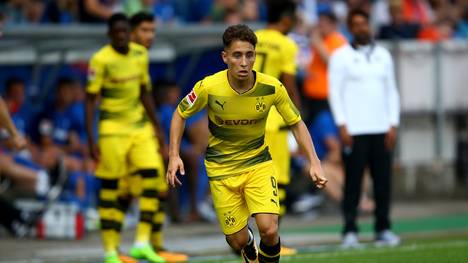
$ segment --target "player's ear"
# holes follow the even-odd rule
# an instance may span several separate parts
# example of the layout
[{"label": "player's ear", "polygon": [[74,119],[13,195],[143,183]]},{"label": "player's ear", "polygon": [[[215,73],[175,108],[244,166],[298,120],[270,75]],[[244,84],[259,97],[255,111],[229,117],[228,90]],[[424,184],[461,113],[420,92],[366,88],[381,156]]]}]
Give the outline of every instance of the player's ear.
[{"label": "player's ear", "polygon": [[227,52],[223,50],[221,53],[221,56],[225,64],[226,63],[227,65]]}]

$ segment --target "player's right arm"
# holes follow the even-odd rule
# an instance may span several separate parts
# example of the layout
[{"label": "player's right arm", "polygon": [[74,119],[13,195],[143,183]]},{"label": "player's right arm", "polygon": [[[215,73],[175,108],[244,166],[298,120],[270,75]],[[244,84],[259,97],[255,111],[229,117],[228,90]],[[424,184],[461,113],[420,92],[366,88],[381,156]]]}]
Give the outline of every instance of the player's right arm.
[{"label": "player's right arm", "polygon": [[86,88],[85,107],[86,131],[87,134],[89,151],[91,156],[95,161],[99,160],[99,151],[95,139],[93,135],[93,127],[95,115],[95,107],[98,99],[98,95],[102,87],[103,82],[104,78],[104,62],[103,64],[95,54],[91,60],[89,64],[88,77],[88,83]]},{"label": "player's right arm", "polygon": [[180,180],[178,179],[176,174],[179,170],[182,175],[185,175],[184,165],[182,160],[180,157],[180,145],[185,126],[185,120],[200,111],[206,106],[208,97],[205,87],[202,85],[203,81],[199,81],[188,95],[183,99],[182,99],[173,115],[171,122],[169,145],[169,162],[166,177],[167,183],[173,187],[181,184]]},{"label": "player's right arm", "polygon": [[181,116],[177,110],[176,110],[173,115],[171,122],[170,131],[169,158],[168,168],[167,170],[166,179],[167,183],[173,187],[175,187],[182,184],[176,175],[179,170],[182,175],[185,175],[184,165],[182,160],[180,157],[180,145],[182,136],[184,132],[185,126],[185,119]]}]

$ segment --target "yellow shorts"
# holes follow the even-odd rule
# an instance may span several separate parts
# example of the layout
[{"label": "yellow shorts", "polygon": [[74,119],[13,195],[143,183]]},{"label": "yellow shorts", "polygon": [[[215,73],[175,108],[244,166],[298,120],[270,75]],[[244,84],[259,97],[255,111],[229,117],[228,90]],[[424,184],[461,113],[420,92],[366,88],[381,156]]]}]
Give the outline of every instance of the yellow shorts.
[{"label": "yellow shorts", "polygon": [[269,147],[269,150],[273,161],[275,172],[277,179],[278,183],[286,185],[290,183],[290,154],[288,144],[288,130],[282,130],[272,131],[267,130],[265,134],[265,139],[266,143]]},{"label": "yellow shorts", "polygon": [[210,180],[210,187],[214,205],[221,228],[225,235],[233,234],[239,231],[247,225],[249,217],[255,214],[264,213],[279,214],[279,209],[278,190],[272,162],[269,161],[258,165],[253,168],[253,169],[241,174],[232,176],[222,179]]},{"label": "yellow shorts", "polygon": [[159,147],[153,131],[151,125],[148,125],[128,135],[100,135],[98,145],[100,152],[100,160],[97,166],[96,172],[96,176],[103,179],[118,179],[123,177],[128,174],[131,169],[139,170],[140,169],[157,169],[163,161],[158,151]]},{"label": "yellow shorts", "polygon": [[[133,173],[137,170],[130,169],[131,172],[119,179],[118,190],[119,196],[123,196],[130,195],[134,197],[139,197],[142,192],[142,177],[138,174]],[[168,185],[166,182],[165,171],[165,167],[161,157],[161,162],[157,169],[158,176],[157,179],[157,189],[158,193],[163,193],[168,191]]]}]

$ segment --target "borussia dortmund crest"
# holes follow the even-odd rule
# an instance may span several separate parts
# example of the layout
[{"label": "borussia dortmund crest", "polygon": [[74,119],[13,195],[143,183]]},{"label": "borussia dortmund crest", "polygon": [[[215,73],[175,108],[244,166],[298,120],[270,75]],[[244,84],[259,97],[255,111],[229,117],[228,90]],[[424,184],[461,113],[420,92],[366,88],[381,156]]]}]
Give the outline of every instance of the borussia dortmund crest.
[{"label": "borussia dortmund crest", "polygon": [[264,98],[262,97],[256,99],[256,103],[255,107],[256,111],[261,113],[265,111],[266,109],[266,105],[264,101]]},{"label": "borussia dortmund crest", "polygon": [[234,226],[234,225],[236,221],[234,217],[232,216],[230,212],[229,213],[225,213],[224,215],[225,223],[226,226],[230,227]]}]

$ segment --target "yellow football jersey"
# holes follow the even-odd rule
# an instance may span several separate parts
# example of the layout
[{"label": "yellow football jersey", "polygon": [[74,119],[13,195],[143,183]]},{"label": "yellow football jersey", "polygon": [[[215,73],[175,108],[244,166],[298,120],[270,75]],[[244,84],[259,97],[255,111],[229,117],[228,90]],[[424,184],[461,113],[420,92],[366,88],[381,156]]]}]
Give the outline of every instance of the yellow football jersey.
[{"label": "yellow football jersey", "polygon": [[226,70],[207,77],[196,83],[193,89],[178,105],[178,112],[183,118],[187,118],[206,107],[208,108],[209,126],[209,141],[205,160],[208,176],[214,179],[237,174],[247,171],[255,165],[272,159],[264,140],[266,119],[271,106],[275,106],[283,117],[287,125],[293,125],[301,120],[300,114],[290,99],[285,88],[276,78],[256,72],[256,81],[253,88],[242,94],[237,93],[229,84]]},{"label": "yellow football jersey", "polygon": [[[258,41],[256,48],[256,60],[254,66],[255,70],[272,76],[279,79],[282,73],[294,75],[296,74],[296,57],[298,52],[298,48],[294,41],[277,30],[269,29],[256,30],[256,34]],[[286,124],[285,123],[275,109],[272,109],[268,118],[266,129],[269,130],[276,131]]]},{"label": "yellow football jersey", "polygon": [[279,79],[282,73],[285,73],[295,75],[297,70],[296,65],[296,58],[298,51],[298,47],[294,41],[277,30],[269,29],[262,29],[255,32],[258,40],[256,47],[256,60],[254,66],[254,70],[267,74]]},{"label": "yellow football jersey", "polygon": [[90,61],[89,66],[87,93],[100,94],[99,119],[99,135],[116,134],[127,134],[147,123],[148,118],[140,101],[140,86],[145,85],[149,90],[151,87],[151,82],[148,70],[148,54],[146,48],[140,45],[131,42],[129,45],[130,51],[125,55],[119,53],[113,49],[111,45],[106,45],[93,55]]}]

